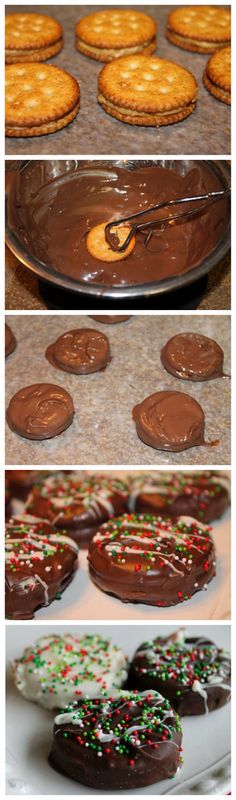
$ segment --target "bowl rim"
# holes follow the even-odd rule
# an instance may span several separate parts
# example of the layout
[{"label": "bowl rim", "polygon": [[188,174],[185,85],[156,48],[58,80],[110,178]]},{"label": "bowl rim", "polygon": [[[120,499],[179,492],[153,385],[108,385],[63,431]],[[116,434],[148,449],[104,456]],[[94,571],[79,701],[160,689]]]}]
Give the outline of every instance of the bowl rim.
[{"label": "bowl rim", "polygon": [[[201,278],[222,260],[230,248],[231,242],[231,216],[229,212],[229,219],[225,232],[214,250],[197,266],[186,272],[158,281],[141,284],[106,286],[99,284],[80,281],[56,271],[28,253],[20,241],[11,230],[8,224],[8,190],[5,194],[5,235],[6,243],[10,250],[21,263],[43,281],[55,285],[59,288],[80,295],[89,295],[96,298],[116,300],[138,297],[149,297],[155,295],[160,295],[177,290],[192,283]],[[218,162],[210,159],[198,159],[197,162],[207,164],[221,180],[223,185],[227,186],[227,176],[230,181],[230,166],[224,158]],[[31,158],[26,163],[18,160],[14,162],[16,171],[23,162],[25,168],[28,163],[33,163]],[[226,174],[221,173],[218,165],[223,161]],[[118,160],[112,159],[109,163],[114,164]],[[140,159],[140,164],[147,161],[146,159]],[[148,159],[151,163],[154,159]],[[191,159],[182,159],[187,161]]]}]

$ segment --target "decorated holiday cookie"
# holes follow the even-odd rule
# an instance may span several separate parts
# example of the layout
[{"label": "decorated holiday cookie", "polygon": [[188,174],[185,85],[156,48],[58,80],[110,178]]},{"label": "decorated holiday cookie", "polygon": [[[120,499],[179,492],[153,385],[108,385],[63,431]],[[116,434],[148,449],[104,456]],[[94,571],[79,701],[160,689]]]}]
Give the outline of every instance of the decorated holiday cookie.
[{"label": "decorated holiday cookie", "polygon": [[44,470],[39,472],[35,470],[26,469],[24,470],[6,470],[5,474],[7,479],[10,492],[12,497],[24,501],[26,500],[30,490],[37,480],[41,479],[47,475],[48,475],[48,471]]},{"label": "decorated holiday cookie", "polygon": [[32,490],[27,503],[27,510],[32,513],[48,519],[60,529],[64,528],[80,546],[87,546],[89,541],[96,532],[100,524],[111,517],[119,515],[125,510],[128,493],[128,485],[119,479],[95,474],[89,476],[85,476],[79,472],[75,472],[68,475],[61,473],[55,473],[35,485]]},{"label": "decorated holiday cookie", "polygon": [[181,750],[182,732],[179,718],[171,707],[169,701],[155,691],[142,692],[120,692],[118,699],[94,699],[81,702],[74,708],[70,708],[55,718],[52,747],[50,758],[50,764],[61,772],[82,783],[100,790],[126,790],[149,785],[174,776],[181,762]]},{"label": "decorated holiday cookie", "polygon": [[36,610],[42,606],[47,606],[54,599],[60,599],[61,594],[67,586],[71,580],[78,561],[78,548],[74,541],[61,532],[55,531],[47,520],[24,514],[20,516],[11,518],[6,524],[5,543],[5,574],[6,596],[6,617],[13,619],[32,619]]},{"label": "decorated holiday cookie", "polygon": [[129,681],[131,686],[141,691],[146,690],[155,690],[163,692],[180,715],[204,714],[219,708],[227,703],[230,699],[230,677],[231,673],[230,658],[223,650],[204,637],[186,638],[184,628],[165,638],[158,637],[153,641],[148,641],[141,645],[136,652],[130,668]]},{"label": "decorated holiday cookie", "polygon": [[62,708],[82,698],[88,698],[112,696],[124,685],[127,677],[127,660],[121,649],[98,635],[90,635],[82,634],[77,636],[69,634],[61,635],[52,634],[41,638],[32,646],[27,647],[24,651],[22,657],[13,662],[13,672],[15,684],[20,692],[26,699],[35,701],[46,708]]},{"label": "decorated holiday cookie", "polygon": [[229,505],[230,481],[225,472],[213,471],[208,470],[195,472],[191,470],[187,472],[166,472],[144,473],[137,476],[133,474],[130,479],[130,491],[128,505],[130,512],[149,513],[165,515],[189,515],[202,522],[207,523],[221,516]]},{"label": "decorated holiday cookie", "polygon": [[216,572],[215,550],[209,528],[191,517],[165,518],[154,516],[150,514],[125,514],[119,518],[112,520],[101,526],[89,547],[89,563],[90,575],[99,588],[118,597],[123,601],[131,601],[160,606],[171,606],[188,599],[196,592],[206,588]]}]

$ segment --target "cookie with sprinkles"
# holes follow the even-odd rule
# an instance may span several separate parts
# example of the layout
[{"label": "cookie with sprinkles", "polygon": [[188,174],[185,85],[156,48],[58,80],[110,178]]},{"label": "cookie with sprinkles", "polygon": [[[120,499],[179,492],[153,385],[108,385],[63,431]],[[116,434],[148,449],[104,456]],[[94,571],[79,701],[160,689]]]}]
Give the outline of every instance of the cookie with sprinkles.
[{"label": "cookie with sprinkles", "polygon": [[51,765],[59,771],[82,783],[100,790],[127,790],[150,785],[162,780],[173,778],[182,760],[181,752],[182,732],[179,718],[170,705],[169,701],[155,691],[140,692],[120,692],[119,698],[95,699],[78,703],[75,708],[69,708],[63,713],[56,716],[55,720],[50,761]]},{"label": "cookie with sprinkles", "polygon": [[18,690],[26,699],[34,701],[49,709],[63,709],[69,704],[73,704],[84,698],[89,699],[96,697],[107,697],[114,696],[125,685],[127,678],[127,659],[121,649],[99,635],[91,635],[81,634],[77,636],[69,634],[61,635],[52,634],[37,640],[35,644],[26,648],[20,658],[14,661],[12,666],[14,681]]},{"label": "cookie with sprinkles", "polygon": [[36,611],[41,607],[49,605],[52,600],[60,598],[62,592],[66,589],[72,578],[78,562],[78,548],[74,541],[62,533],[55,530],[47,520],[24,514],[12,518],[6,523],[5,542],[5,585],[6,589],[5,604],[6,617],[10,619],[32,619]]},{"label": "cookie with sprinkles", "polygon": [[231,674],[231,667],[229,655],[211,641],[202,637],[187,638],[184,627],[165,638],[158,637],[152,641],[148,641],[141,645],[136,652],[130,667],[129,680],[130,686],[140,691],[156,690],[162,692],[169,700],[177,712],[182,716],[204,714],[219,708],[224,705],[230,700],[231,692],[230,684]]},{"label": "cookie with sprinkles", "polygon": [[100,525],[111,517],[120,515],[126,508],[126,503],[128,495],[128,486],[126,482],[115,477],[96,474],[85,476],[78,471],[67,475],[60,473],[54,473],[34,486],[27,502],[27,510],[31,513],[44,517],[50,520],[53,526],[65,529],[74,540],[82,547],[86,547]]},{"label": "cookie with sprinkles", "polygon": [[42,479],[42,477],[47,475],[48,471],[40,471],[26,469],[24,470],[6,470],[5,474],[7,479],[10,492],[12,497],[20,500],[25,501],[27,498],[30,490],[36,481],[39,480],[40,474]]},{"label": "cookie with sprinkles", "polygon": [[171,606],[191,598],[194,593],[206,588],[216,573],[215,549],[209,528],[191,517],[184,516],[175,518],[155,516],[150,514],[133,514],[124,515],[101,526],[90,545],[88,558],[90,575],[95,584],[101,589],[117,597],[124,602],[137,602],[160,607]]},{"label": "cookie with sprinkles", "polygon": [[181,515],[191,516],[203,523],[208,523],[222,516],[230,503],[230,481],[227,473],[214,470],[203,470],[205,471],[171,472],[164,471],[152,473],[135,474],[130,477],[130,489],[128,507],[130,512],[147,513],[176,516]]}]

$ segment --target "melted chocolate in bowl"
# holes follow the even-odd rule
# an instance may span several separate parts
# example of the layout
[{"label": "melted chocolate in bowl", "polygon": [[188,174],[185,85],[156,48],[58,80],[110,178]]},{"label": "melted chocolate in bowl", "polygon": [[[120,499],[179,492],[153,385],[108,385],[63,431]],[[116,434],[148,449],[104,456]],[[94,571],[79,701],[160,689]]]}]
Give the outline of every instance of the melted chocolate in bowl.
[{"label": "melted chocolate in bowl", "polygon": [[[177,276],[199,265],[214,249],[226,230],[228,219],[228,202],[224,200],[217,201],[206,210],[190,221],[171,225],[168,229],[155,231],[148,245],[144,245],[144,233],[138,233],[134,250],[130,256],[116,263],[102,263],[89,254],[86,245],[86,235],[94,225],[133,214],[165,200],[213,191],[223,187],[221,181],[208,167],[202,163],[193,168],[184,176],[170,169],[153,165],[131,170],[114,166],[104,170],[94,168],[71,172],[44,184],[39,190],[30,192],[26,200],[20,191],[15,190],[14,206],[10,203],[9,213],[12,228],[33,256],[56,271],[76,280],[108,286],[141,284]],[[181,206],[155,212],[155,218],[179,213]],[[183,211],[199,208],[199,204],[186,203]]]}]

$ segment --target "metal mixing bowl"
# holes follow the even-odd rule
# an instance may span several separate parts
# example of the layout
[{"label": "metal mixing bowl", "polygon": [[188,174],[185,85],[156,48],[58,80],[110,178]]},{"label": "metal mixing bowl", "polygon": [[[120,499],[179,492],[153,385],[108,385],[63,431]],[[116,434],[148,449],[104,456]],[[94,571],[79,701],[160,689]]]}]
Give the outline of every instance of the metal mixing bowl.
[{"label": "metal mixing bowl", "polygon": [[[199,265],[180,275],[163,280],[144,284],[107,287],[101,284],[87,283],[72,278],[56,271],[33,256],[15,232],[9,214],[9,206],[14,204],[14,181],[8,180],[6,184],[6,241],[8,246],[20,262],[37,275],[41,279],[62,289],[93,298],[105,298],[113,300],[131,300],[136,297],[141,298],[159,295],[183,288],[207,274],[226,254],[230,246],[230,203],[228,203],[228,220],[225,232],[215,248]],[[37,185],[34,190],[38,191],[45,182],[74,171],[81,171],[95,167],[103,170],[109,167],[124,166],[129,169],[136,169],[141,166],[150,165],[162,166],[179,172],[184,175],[197,164],[204,163],[186,159],[170,160],[166,159],[158,160],[137,160],[114,159],[101,161],[61,160],[27,161],[28,162],[16,161],[11,163],[9,172],[13,169],[17,171],[18,185],[22,197],[29,199],[32,192],[32,184],[38,164],[42,164],[38,174]],[[210,172],[214,173],[218,178],[222,188],[230,187],[230,168],[226,161],[208,161],[204,161]]]}]

